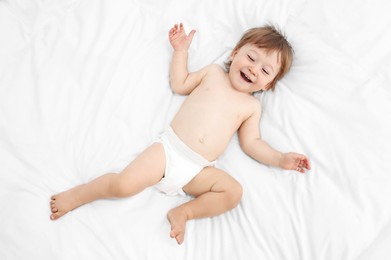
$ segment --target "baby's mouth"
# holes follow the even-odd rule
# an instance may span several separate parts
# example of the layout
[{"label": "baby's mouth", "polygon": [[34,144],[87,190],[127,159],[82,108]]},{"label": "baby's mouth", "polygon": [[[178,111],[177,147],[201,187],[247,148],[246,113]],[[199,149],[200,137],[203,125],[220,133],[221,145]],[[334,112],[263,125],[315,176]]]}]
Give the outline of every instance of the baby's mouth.
[{"label": "baby's mouth", "polygon": [[251,79],[244,73],[241,71],[240,73],[242,78],[246,81],[250,83],[252,83]]}]

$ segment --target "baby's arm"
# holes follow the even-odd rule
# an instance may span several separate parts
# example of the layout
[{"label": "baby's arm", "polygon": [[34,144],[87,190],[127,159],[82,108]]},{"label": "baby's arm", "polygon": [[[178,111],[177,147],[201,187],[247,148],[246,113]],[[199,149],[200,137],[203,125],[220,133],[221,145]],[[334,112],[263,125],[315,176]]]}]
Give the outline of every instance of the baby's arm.
[{"label": "baby's arm", "polygon": [[173,91],[179,94],[185,95],[190,93],[196,86],[198,86],[202,79],[206,74],[208,66],[205,68],[193,73],[189,73],[187,68],[188,54],[188,50],[192,41],[194,35],[196,31],[192,30],[187,36],[184,30],[182,23],[178,27],[177,23],[169,32],[169,40],[174,50],[171,63],[170,70],[170,84]]},{"label": "baby's arm", "polygon": [[239,137],[240,144],[244,152],[256,160],[264,164],[275,166],[283,169],[290,170],[295,170],[304,173],[306,169],[310,170],[310,166],[308,158],[304,155],[296,153],[282,153],[274,149],[260,138],[259,129],[259,122],[261,114],[261,108],[259,103],[257,101],[257,105],[254,105],[254,112],[241,126],[238,133]]}]

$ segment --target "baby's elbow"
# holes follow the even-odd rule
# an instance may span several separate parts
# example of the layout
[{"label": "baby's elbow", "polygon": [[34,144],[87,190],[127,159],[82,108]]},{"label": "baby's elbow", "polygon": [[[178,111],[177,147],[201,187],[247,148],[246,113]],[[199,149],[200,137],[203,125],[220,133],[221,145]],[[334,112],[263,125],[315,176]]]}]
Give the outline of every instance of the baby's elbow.
[{"label": "baby's elbow", "polygon": [[257,141],[260,139],[245,139],[240,141],[240,146],[244,153],[245,153],[251,157],[253,157],[255,153],[256,155],[258,148],[259,150],[259,144]]},{"label": "baby's elbow", "polygon": [[175,83],[176,82],[171,82],[170,85],[172,91],[177,94],[181,95],[185,95],[189,94],[187,90],[183,84]]},{"label": "baby's elbow", "polygon": [[250,147],[250,144],[248,142],[242,141],[240,142],[239,143],[241,148],[243,152],[247,154],[248,156],[251,150]]},{"label": "baby's elbow", "polygon": [[176,94],[182,95],[186,95],[187,93],[186,94],[184,90],[183,92],[183,89],[175,87],[173,87],[171,86],[172,93],[173,92]]}]

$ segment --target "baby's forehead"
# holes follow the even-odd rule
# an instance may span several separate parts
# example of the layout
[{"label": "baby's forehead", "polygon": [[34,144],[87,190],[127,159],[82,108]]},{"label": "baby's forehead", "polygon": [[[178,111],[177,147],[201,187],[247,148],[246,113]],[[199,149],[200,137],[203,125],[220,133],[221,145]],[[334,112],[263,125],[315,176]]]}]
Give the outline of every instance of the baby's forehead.
[{"label": "baby's forehead", "polygon": [[274,48],[265,46],[266,47],[260,46],[259,46],[255,43],[248,43],[242,46],[242,48],[248,49],[250,51],[260,52],[264,52],[268,54],[269,55],[273,53],[275,53],[279,55],[281,52],[281,51]]},{"label": "baby's forehead", "polygon": [[246,51],[251,52],[255,54],[269,57],[273,57],[276,56],[277,62],[278,63],[280,63],[281,55],[281,51],[279,50],[273,49],[275,48],[260,47],[255,44],[248,43],[243,46],[242,47],[243,51]]}]

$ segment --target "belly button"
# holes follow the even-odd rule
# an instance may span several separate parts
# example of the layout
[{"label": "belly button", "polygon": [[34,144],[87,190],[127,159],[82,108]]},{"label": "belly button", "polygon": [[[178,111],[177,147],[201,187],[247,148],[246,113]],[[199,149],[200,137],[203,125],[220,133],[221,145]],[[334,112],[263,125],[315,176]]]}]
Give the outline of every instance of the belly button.
[{"label": "belly button", "polygon": [[204,142],[204,137],[200,137],[199,140],[199,142],[203,144]]}]

